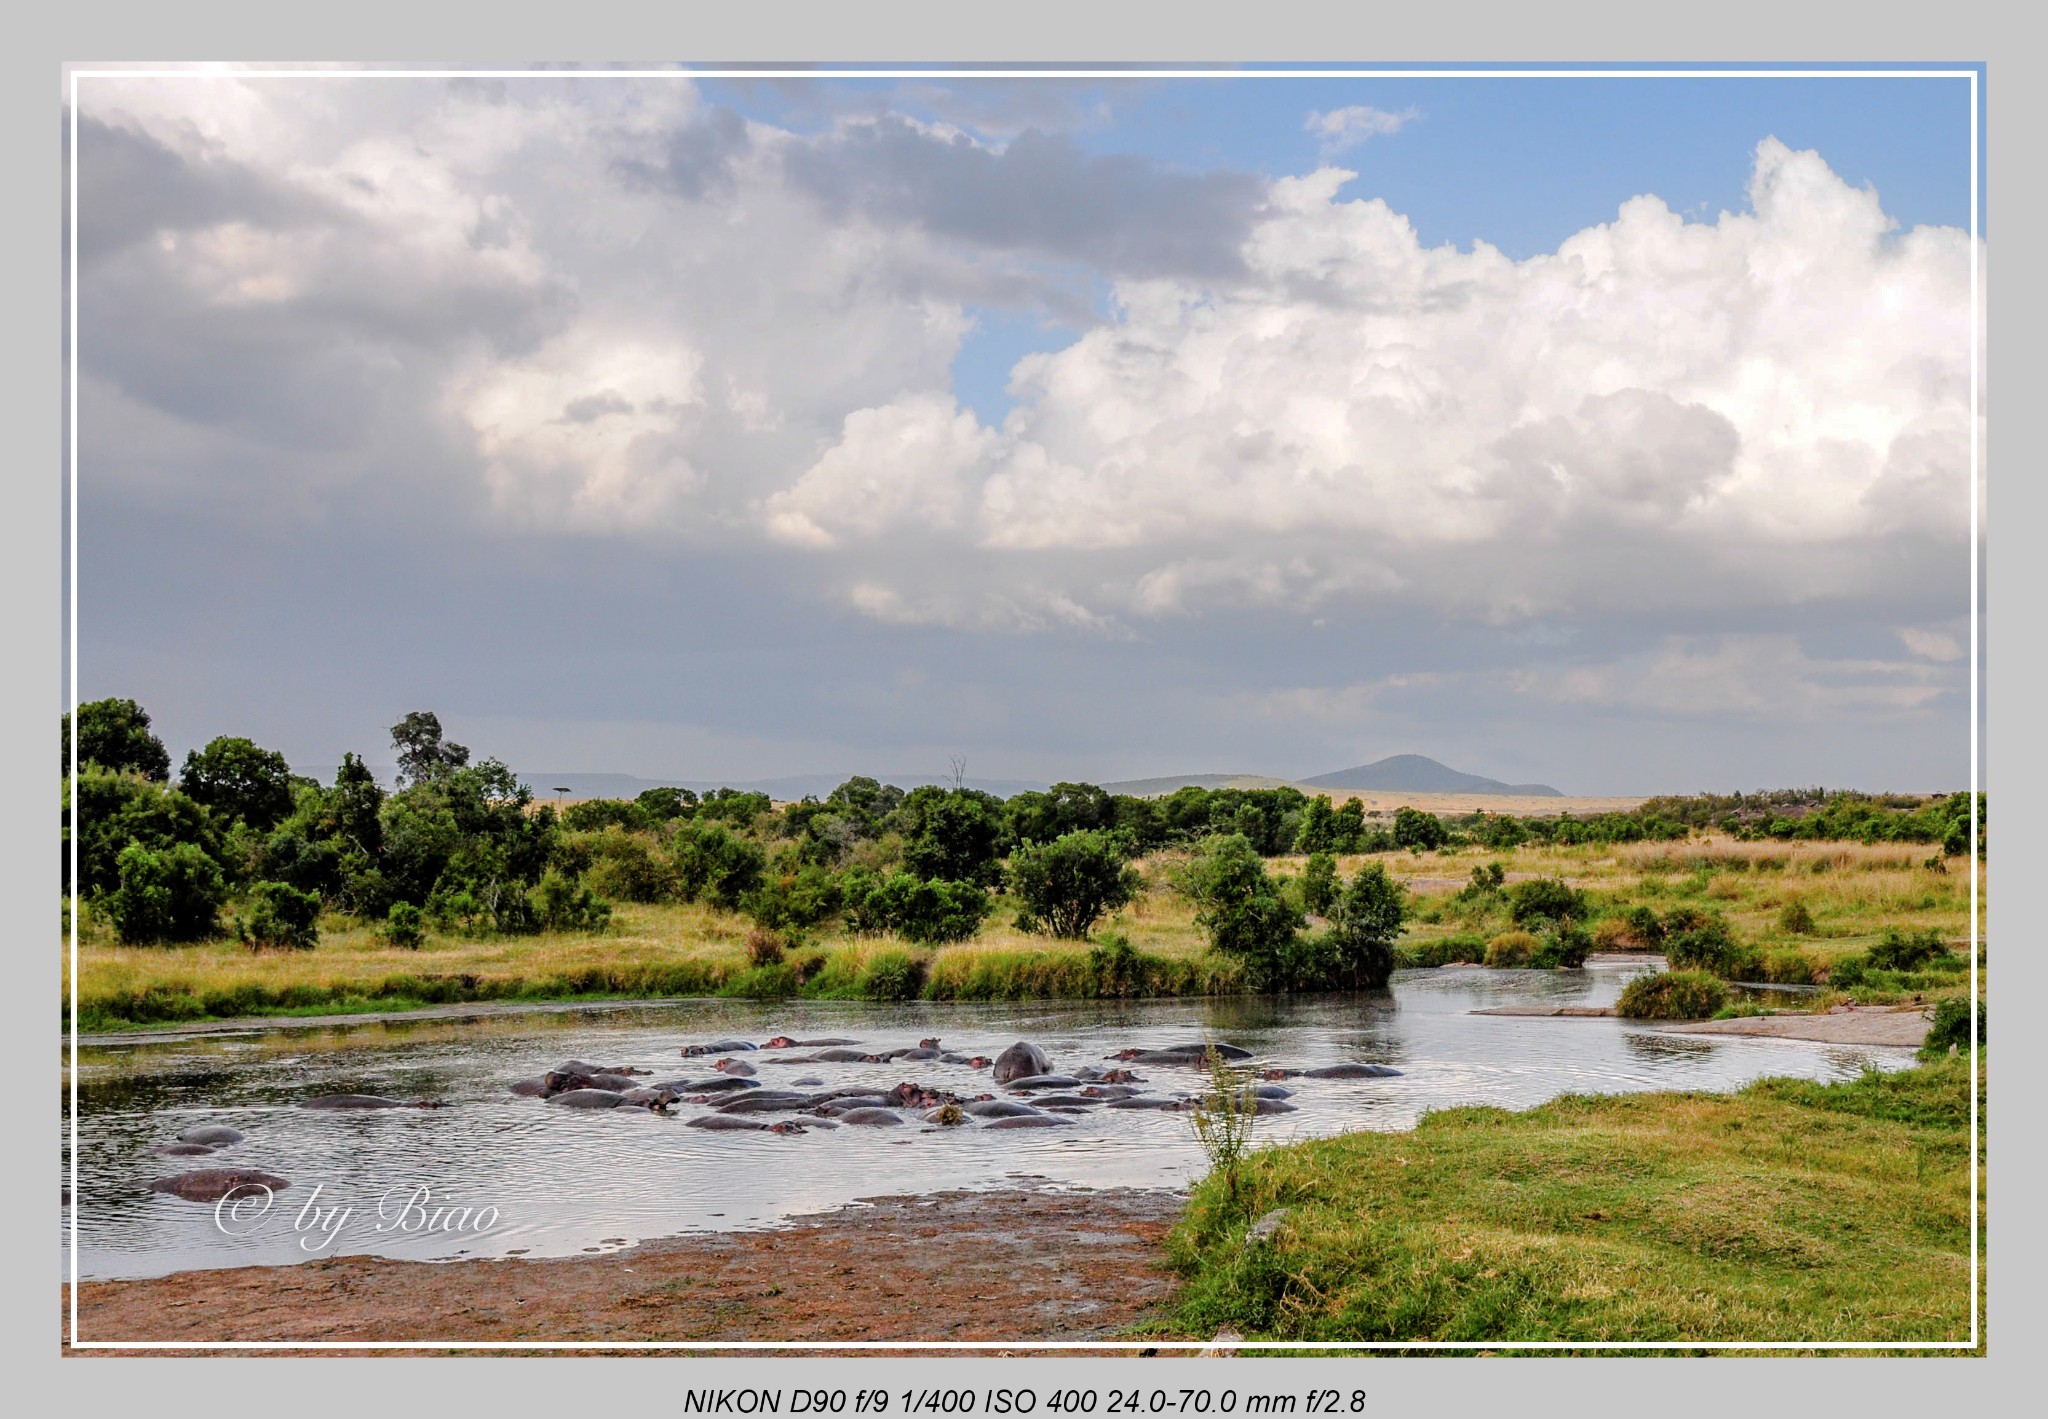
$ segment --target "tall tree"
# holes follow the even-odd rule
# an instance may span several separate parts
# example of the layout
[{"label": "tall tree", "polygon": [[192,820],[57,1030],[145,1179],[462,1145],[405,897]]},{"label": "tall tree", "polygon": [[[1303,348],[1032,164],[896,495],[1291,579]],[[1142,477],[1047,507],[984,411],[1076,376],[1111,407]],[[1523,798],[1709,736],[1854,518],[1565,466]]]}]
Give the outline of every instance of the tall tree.
[{"label": "tall tree", "polygon": [[438,716],[432,712],[412,712],[391,729],[391,741],[397,756],[398,779],[403,786],[414,786],[440,779],[469,764],[469,749],[446,739]]},{"label": "tall tree", "polygon": [[[151,717],[134,700],[109,698],[81,705],[77,713],[78,757],[80,765],[95,764],[109,771],[138,773],[156,783],[168,782],[170,774],[170,757],[161,740],[151,730]],[[73,723],[68,713],[63,716],[61,773],[70,773]]]}]

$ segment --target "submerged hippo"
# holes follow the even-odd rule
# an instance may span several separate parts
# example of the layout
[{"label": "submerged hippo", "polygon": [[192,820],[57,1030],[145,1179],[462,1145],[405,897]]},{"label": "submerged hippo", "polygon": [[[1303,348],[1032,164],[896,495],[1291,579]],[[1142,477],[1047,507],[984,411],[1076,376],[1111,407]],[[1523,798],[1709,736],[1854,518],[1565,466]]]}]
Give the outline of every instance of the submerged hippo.
[{"label": "submerged hippo", "polygon": [[550,1095],[547,1099],[548,1103],[570,1108],[595,1109],[613,1108],[627,1105],[629,1101],[622,1092],[596,1089],[576,1089]]},{"label": "submerged hippo", "polygon": [[207,1125],[186,1130],[177,1136],[179,1142],[190,1144],[202,1144],[220,1146],[243,1142],[246,1136],[235,1128],[219,1125]]},{"label": "submerged hippo", "polygon": [[709,1054],[716,1055],[755,1051],[757,1047],[752,1042],[733,1040],[723,1040],[711,1043],[683,1046],[680,1053],[687,1058]]},{"label": "submerged hippo", "polygon": [[741,1078],[752,1077],[758,1071],[743,1062],[727,1058],[721,1058],[713,1063],[711,1067],[715,1071]]},{"label": "submerged hippo", "polygon": [[1107,1101],[1140,1096],[1145,1092],[1142,1088],[1127,1084],[1091,1084],[1081,1090],[1081,1094],[1098,1101]]},{"label": "submerged hippo", "polygon": [[177,1157],[210,1155],[219,1150],[212,1144],[175,1142],[154,1147],[151,1152],[160,1155]]},{"label": "submerged hippo", "polygon": [[1054,1074],[1049,1072],[1018,1079],[1010,1084],[1012,1091],[1028,1091],[1050,1089],[1071,1089],[1080,1087],[1082,1081],[1072,1076],[1063,1074]]},{"label": "submerged hippo", "polygon": [[516,1096],[545,1098],[548,1092],[545,1076],[514,1081],[509,1087],[511,1093]]},{"label": "submerged hippo", "polygon": [[714,1113],[692,1117],[686,1121],[686,1126],[714,1130],[739,1131],[762,1131],[786,1135],[804,1133],[806,1125],[792,1121],[780,1121],[773,1123],[723,1114]]},{"label": "submerged hippo", "polygon": [[805,1057],[799,1062],[830,1062],[853,1063],[869,1062],[872,1057],[864,1051],[851,1048],[825,1048],[813,1055]]},{"label": "submerged hippo", "polygon": [[1018,1042],[1001,1052],[994,1061],[993,1077],[996,1083],[1003,1084],[1028,1077],[1051,1074],[1052,1067],[1048,1056],[1036,1046],[1025,1042]]},{"label": "submerged hippo", "polygon": [[[1289,1071],[1287,1078],[1298,1072],[1301,1077],[1320,1079],[1347,1079],[1397,1077],[1403,1072],[1388,1066],[1364,1063],[1344,1063],[1302,1071]],[[1264,1077],[1275,1077],[1278,1071],[1268,1071]]]},{"label": "submerged hippo", "polygon": [[825,1038],[805,1040],[799,1040],[783,1035],[779,1035],[762,1044],[761,1049],[814,1048],[856,1045],[859,1041],[843,1038]]},{"label": "submerged hippo", "polygon": [[901,1116],[892,1110],[884,1107],[860,1107],[841,1112],[836,1116],[841,1124],[857,1126],[888,1126],[899,1125],[904,1122]]},{"label": "submerged hippo", "polygon": [[1009,1116],[995,1119],[982,1126],[991,1129],[1010,1128],[1023,1128],[1053,1126],[1071,1126],[1071,1120],[1044,1113],[1035,1113],[1027,1115]]},{"label": "submerged hippo", "polygon": [[1074,1093],[1056,1093],[1047,1095],[1033,1095],[1033,1102],[1039,1109],[1063,1109],[1076,1108],[1084,1110],[1099,1105],[1103,1100]]},{"label": "submerged hippo", "polygon": [[694,1080],[669,1081],[664,1087],[673,1087],[678,1093],[705,1094],[722,1094],[743,1092],[761,1087],[757,1080],[733,1076]]},{"label": "submerged hippo", "polygon": [[1128,1109],[1174,1111],[1182,1110],[1190,1106],[1190,1101],[1179,1099],[1150,1096],[1140,1096],[1111,1100],[1106,1107],[1113,1109]]},{"label": "submerged hippo", "polygon": [[718,1111],[725,1114],[747,1114],[761,1112],[793,1112],[812,1107],[818,1102],[815,1095],[790,1091],[764,1089],[749,1092],[731,1100],[715,1105]]},{"label": "submerged hippo", "polygon": [[824,1081],[820,1078],[815,1076],[805,1076],[791,1081],[792,1085],[800,1087],[807,1086],[822,1086]]},{"label": "submerged hippo", "polygon": [[857,1109],[887,1109],[895,1101],[878,1095],[860,1095],[832,1099],[816,1105],[812,1111],[825,1117],[838,1117]]},{"label": "submerged hippo", "polygon": [[[1297,1111],[1297,1107],[1282,1100],[1252,1095],[1235,1100],[1235,1105],[1240,1112],[1245,1111],[1245,1104],[1251,1105],[1250,1112],[1263,1116]],[[1222,1107],[1224,1101],[1221,1097],[1212,1095],[1199,1101],[1200,1106],[1215,1109]],[[1192,1102],[1187,1107],[1196,1106]]]},{"label": "submerged hippo", "polygon": [[254,1169],[200,1170],[152,1180],[150,1189],[196,1202],[216,1202],[245,1190],[252,1193],[258,1190],[275,1191],[292,1186],[287,1179]]},{"label": "submerged hippo", "polygon": [[964,1112],[976,1117],[993,1119],[998,1118],[1028,1116],[1042,1112],[1035,1107],[1018,1101],[990,1099],[966,1102],[960,1106]]},{"label": "submerged hippo", "polygon": [[315,1110],[372,1110],[396,1108],[436,1108],[442,1106],[436,1101],[403,1101],[385,1097],[360,1094],[339,1094],[317,1097],[301,1101],[298,1107]]},{"label": "submerged hippo", "polygon": [[634,1080],[627,1075],[602,1072],[586,1072],[570,1070],[554,1070],[545,1075],[544,1080],[547,1092],[551,1094],[583,1089],[596,1089],[618,1092],[634,1087]]}]

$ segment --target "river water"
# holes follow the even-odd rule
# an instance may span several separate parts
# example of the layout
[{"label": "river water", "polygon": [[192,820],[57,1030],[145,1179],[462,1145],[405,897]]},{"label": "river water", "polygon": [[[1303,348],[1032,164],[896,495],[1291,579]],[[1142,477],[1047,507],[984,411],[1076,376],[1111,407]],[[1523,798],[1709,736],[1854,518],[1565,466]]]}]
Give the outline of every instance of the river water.
[{"label": "river water", "polygon": [[[571,1058],[652,1069],[655,1079],[705,1078],[707,1061],[678,1058],[685,1042],[848,1035],[879,1051],[939,1035],[949,1049],[990,1054],[1021,1038],[1045,1048],[1057,1069],[1101,1062],[1116,1049],[1215,1038],[1250,1048],[1260,1064],[1307,1068],[1350,1060],[1395,1066],[1402,1077],[1344,1081],[1288,1080],[1298,1112],[1258,1118],[1254,1139],[1270,1144],[1355,1129],[1404,1130],[1425,1111],[1469,1103],[1524,1109],[1561,1094],[1671,1089],[1728,1090],[1770,1075],[1827,1080],[1910,1064],[1910,1051],[1670,1033],[1614,1019],[1477,1016],[1473,1009],[1517,1003],[1608,1004],[1645,963],[1598,959],[1584,971],[1427,970],[1397,973],[1390,994],[1338,997],[956,1005],[706,1001],[656,1006],[612,1006],[466,1022],[398,1022],[92,1047],[81,1051],[77,1227],[81,1276],[117,1279],[363,1253],[411,1259],[600,1253],[675,1234],[761,1227],[866,1197],[1025,1185],[1185,1187],[1206,1168],[1186,1113],[1102,1109],[1075,1116],[1072,1127],[1004,1130],[926,1127],[817,1129],[798,1136],[686,1128],[693,1104],[664,1117],[635,1107],[583,1112],[509,1094],[507,1085]],[[764,1086],[817,1077],[827,1086],[912,1079],[968,1096],[993,1089],[987,1072],[938,1063],[794,1064],[794,1051],[747,1053]],[[151,1179],[187,1169],[253,1167],[292,1180],[266,1208],[246,1203],[241,1215],[148,1190]],[[443,1100],[442,1108],[323,1113],[294,1107],[302,1098],[345,1091]],[[209,1157],[169,1158],[151,1151],[200,1124],[230,1124],[248,1139]],[[1157,1093],[1195,1092],[1203,1079],[1191,1068],[1139,1066]],[[73,1206],[64,1207],[66,1271]]]}]

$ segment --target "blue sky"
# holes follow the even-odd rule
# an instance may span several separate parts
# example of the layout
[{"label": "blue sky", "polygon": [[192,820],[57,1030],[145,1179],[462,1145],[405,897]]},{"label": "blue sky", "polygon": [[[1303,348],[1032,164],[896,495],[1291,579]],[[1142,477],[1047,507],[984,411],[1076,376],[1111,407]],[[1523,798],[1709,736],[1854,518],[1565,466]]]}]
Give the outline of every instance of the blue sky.
[{"label": "blue sky", "polygon": [[1926,78],[843,79],[254,82],[226,72],[201,81],[92,81],[80,108],[81,692],[141,699],[177,751],[240,732],[313,766],[380,749],[383,725],[432,707],[461,741],[530,770],[740,778],[855,771],[940,773],[957,751],[987,778],[1107,780],[1179,772],[1316,773],[1407,751],[1501,778],[1602,794],[1807,783],[1938,790],[1967,777],[1968,83]]}]

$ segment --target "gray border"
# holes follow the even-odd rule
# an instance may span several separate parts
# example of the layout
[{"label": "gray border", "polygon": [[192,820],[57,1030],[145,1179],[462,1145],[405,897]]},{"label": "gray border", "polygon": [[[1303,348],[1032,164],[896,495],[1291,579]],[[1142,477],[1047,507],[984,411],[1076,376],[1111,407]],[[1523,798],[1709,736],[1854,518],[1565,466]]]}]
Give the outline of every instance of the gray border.
[{"label": "gray border", "polygon": [[[17,121],[6,126],[20,191],[49,191],[49,88],[59,57],[237,57],[382,54],[431,59],[457,53],[517,64],[537,53],[587,59],[685,50],[699,62],[781,53],[789,35],[801,34],[807,54],[844,60],[994,60],[1142,58],[1209,61],[1598,60],[1814,58],[1993,60],[1988,132],[2038,131],[2038,89],[2019,60],[2029,56],[2017,25],[2004,30],[1983,11],[1916,16],[1863,11],[1846,30],[1835,17],[1731,0],[1706,12],[1647,16],[1635,6],[1581,6],[1567,19],[1553,7],[1470,7],[1436,18],[1268,4],[1249,21],[1174,5],[1039,5],[1028,20],[927,4],[878,9],[785,4],[770,9],[692,14],[682,26],[586,7],[550,31],[499,12],[446,6],[431,10],[365,0],[336,15],[289,15],[252,5],[217,6],[204,15],[161,9],[124,14],[111,4],[38,16],[10,45],[14,83],[6,88]],[[1989,1378],[1980,1362],[1967,1378],[1926,1373],[1927,1360],[1862,1376],[1865,1366],[1802,1378],[1809,1365],[1777,1366],[1759,1376],[1734,1375],[1714,1386],[1719,1395],[1676,1393],[1666,1379],[1639,1398],[1614,1381],[1610,1361],[1596,1393],[1575,1395],[1575,1408],[1637,1406],[1643,1398],[1680,1413],[1723,1408],[1736,1394],[1753,1407],[1761,1394],[1793,1402],[1811,1382],[1847,1399],[1883,1385],[1886,1412],[1930,1404]],[[47,210],[24,205],[11,212],[7,227],[16,293],[11,388],[23,391],[16,428],[41,428],[59,401],[45,326],[53,283]],[[58,484],[16,472],[8,572],[22,616],[9,620],[25,651],[34,610],[56,602],[55,550],[46,536]],[[903,1384],[1014,1383],[1048,1375],[1043,1362],[941,1362],[886,1369]],[[2023,1337],[2031,1328],[2013,1306],[2018,1245],[2037,1256],[2040,1226],[2016,1213],[2001,1216],[1999,1290],[2005,1331]],[[850,1383],[884,1367],[809,1361],[724,1361],[716,1372],[721,1385],[769,1371],[780,1383],[811,1382],[814,1366],[836,1367],[836,1383]],[[31,746],[47,733],[47,711],[10,696],[8,745],[24,783],[40,756]],[[2001,275],[1998,330],[2032,330],[2039,283],[2023,271]],[[31,1297],[11,1338],[47,1337],[47,1283],[32,1265],[23,1276]],[[1985,567],[2008,606],[2035,577],[2029,558],[1990,559]],[[2024,526],[2043,494],[2023,480],[1999,486],[2001,515],[2009,525]],[[2000,774],[2002,802],[2032,802],[2031,755],[2022,747]],[[1375,1408],[1422,1388],[1399,1366],[1370,1372]],[[2007,182],[1998,189],[2000,221],[2027,226],[2038,195]],[[47,820],[34,811],[17,817],[21,850],[6,861],[36,862]],[[1997,680],[2003,705],[2033,690],[2037,671],[2021,656]],[[1555,1385],[1520,1371],[1484,1385],[1504,1398],[1549,1394]],[[1463,1398],[1474,1362],[1444,1360],[1430,1367],[1428,1393],[1438,1398],[1448,1377]],[[571,1398],[547,1367],[516,1371],[522,1395]],[[1119,1361],[1057,1361],[1064,1383],[1127,1372]],[[2002,851],[2028,858],[2036,832],[2001,820]],[[2001,1039],[2008,1072],[2031,1074],[2029,1040]],[[2037,968],[2018,957],[2003,968],[2022,985],[2001,990],[2003,999],[2023,998]],[[1231,1383],[1254,1382],[1273,1367],[1242,1360],[1225,1366]],[[2011,1178],[2020,1132],[2003,1131],[2001,1175]],[[31,1189],[22,1215],[43,1215],[40,1189]],[[2024,400],[2003,418],[2039,419]],[[2021,426],[2006,446],[2033,447]],[[329,1384],[319,1399],[353,1403]],[[1764,1363],[1721,1359],[1718,1370]],[[464,1372],[463,1393],[474,1396],[477,1381]],[[1295,1361],[1319,1370],[1343,1361]]]}]

